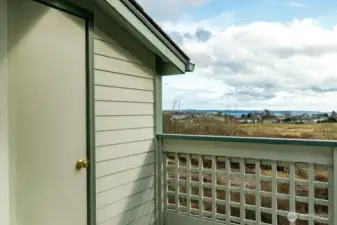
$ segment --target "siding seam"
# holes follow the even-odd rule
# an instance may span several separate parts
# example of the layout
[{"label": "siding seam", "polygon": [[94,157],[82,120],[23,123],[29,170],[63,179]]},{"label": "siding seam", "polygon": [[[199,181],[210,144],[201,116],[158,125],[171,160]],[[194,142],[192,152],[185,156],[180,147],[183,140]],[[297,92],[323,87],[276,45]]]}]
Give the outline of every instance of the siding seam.
[{"label": "siding seam", "polygon": [[123,172],[137,168],[138,168],[150,165],[154,165],[154,162],[146,164],[144,164],[140,166],[132,167],[127,169],[112,173],[106,174],[102,176],[98,176],[97,175],[96,180],[99,178],[101,178],[109,176]]},{"label": "siding seam", "polygon": [[141,78],[152,80],[155,78],[153,78],[147,77],[135,75],[136,74],[132,74],[117,72],[109,70],[100,69],[95,67],[95,70],[105,72],[115,74],[113,73],[127,76],[129,76]]},{"label": "siding seam", "polygon": [[134,156],[136,156],[144,154],[152,153],[155,151],[153,150],[149,150],[151,151],[147,151],[140,153],[132,154],[125,156],[115,158],[100,160],[101,161],[96,161],[96,164],[103,163],[103,162],[107,162],[111,161],[116,160],[127,158]]},{"label": "siding seam", "polygon": [[125,50],[122,46],[117,43],[111,42],[113,41],[105,40],[103,39],[96,36],[95,35],[94,39],[97,40],[111,44],[115,45],[116,46]]},{"label": "siding seam", "polygon": [[154,140],[152,139],[144,139],[140,140],[137,140],[125,142],[121,142],[117,143],[104,145],[96,146],[96,149],[100,147],[104,147],[118,145],[130,143],[140,142],[145,141]]},{"label": "siding seam", "polygon": [[126,63],[134,64],[144,67],[148,68],[146,69],[152,69],[148,66],[137,62],[127,60],[125,59],[115,57],[106,55],[104,54],[95,52],[94,55],[103,57],[119,61],[128,62]]},{"label": "siding seam", "polygon": [[154,177],[154,175],[148,175],[150,176],[143,177],[139,179],[134,180],[130,182],[125,183],[120,185],[115,186],[111,188],[106,189],[95,193],[97,194],[95,195],[100,194],[104,192],[109,191],[113,189],[119,188],[119,187],[133,183],[134,183],[141,180],[151,178],[149,177]]},{"label": "siding seam", "polygon": [[94,55],[100,56],[116,60],[121,61],[127,62],[133,64],[139,65],[145,67],[149,69],[151,69],[150,67],[145,64],[137,62],[124,59],[113,56],[108,55],[101,53],[95,52]]},{"label": "siding seam", "polygon": [[[145,89],[141,89],[137,88],[126,87],[111,85],[95,84],[95,88],[96,86],[99,87],[108,87],[120,89],[135,90],[139,91],[150,92],[154,93],[154,90]],[[141,76],[140,78],[142,78]]]},{"label": "siding seam", "polygon": [[96,130],[96,133],[100,133],[114,131],[119,131],[130,130],[145,129],[150,129],[155,127],[153,126],[149,127],[142,127],[126,128],[113,129],[103,130]]},{"label": "siding seam", "polygon": [[98,210],[99,210],[108,206],[115,204],[120,201],[127,199],[134,196],[148,191],[149,190],[154,188],[154,185],[151,185],[153,186],[147,188],[144,190],[133,193],[129,195],[128,196],[121,199],[116,200],[108,203],[98,208],[95,209]]},{"label": "siding seam", "polygon": [[[106,220],[101,222],[102,223],[97,223],[97,225],[99,225],[105,223],[110,220],[111,220],[116,217],[121,215],[138,207],[144,204],[146,204],[154,200],[154,198],[151,199],[142,203],[141,204],[131,208],[127,210],[122,212],[122,213],[116,215]],[[137,220],[133,221],[134,222]]]},{"label": "siding seam", "polygon": [[[156,211],[154,210],[150,212],[145,214],[145,215],[139,217],[135,220],[125,225],[129,225],[147,216],[154,213]],[[151,224],[154,224],[155,222],[155,218],[154,221],[151,222]]]},{"label": "siding seam", "polygon": [[100,115],[96,115],[96,117],[119,117],[126,116],[124,117],[135,116],[154,116],[154,114],[127,114],[129,115],[123,114],[107,115],[103,115],[104,114]]},{"label": "siding seam", "polygon": [[98,102],[110,102],[125,103],[133,103],[148,104],[155,104],[152,102],[147,102],[137,101],[133,101],[117,100],[108,100],[96,99],[95,97],[95,101]]}]

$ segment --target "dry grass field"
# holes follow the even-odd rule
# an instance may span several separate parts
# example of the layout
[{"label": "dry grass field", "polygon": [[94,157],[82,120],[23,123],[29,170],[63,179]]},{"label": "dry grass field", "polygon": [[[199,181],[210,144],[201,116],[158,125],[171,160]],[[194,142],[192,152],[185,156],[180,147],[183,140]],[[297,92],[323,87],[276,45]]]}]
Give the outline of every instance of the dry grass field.
[{"label": "dry grass field", "polygon": [[314,139],[327,140],[337,140],[337,123],[323,123],[301,124],[288,124],[272,123],[268,124],[260,123],[242,124],[234,122],[226,122],[198,119],[183,121],[170,121],[171,115],[165,113],[163,120],[164,133],[188,134],[203,135],[230,136],[257,137],[280,138]]},{"label": "dry grass field", "polygon": [[[310,139],[333,140],[337,140],[337,123],[299,124],[264,124],[260,123],[256,124],[241,124],[234,122],[226,122],[206,120],[200,120],[174,121],[170,120],[171,115],[165,114],[163,120],[164,133],[203,135],[228,136],[259,137]],[[320,171],[316,170],[314,180],[324,182],[328,182],[328,171]],[[315,189],[315,198],[328,199],[328,189]],[[308,197],[308,191],[307,186],[296,185],[296,195]],[[305,214],[308,213],[308,203],[296,203],[296,212]],[[308,174],[306,169],[296,169],[296,179],[303,180],[308,179]],[[277,207],[281,210],[289,210],[289,200],[278,200]],[[277,188],[278,193],[289,194],[289,184],[279,184]],[[315,207],[315,213],[322,215],[328,215],[328,207]],[[289,178],[289,172],[281,168],[277,173],[277,177]],[[271,205],[271,198],[266,197],[261,199],[262,206],[269,208]],[[246,195],[246,204],[255,205],[255,196]],[[217,174],[217,183],[223,185],[226,183],[226,177]],[[268,168],[261,168],[261,175],[271,176],[272,171]],[[263,191],[271,191],[271,183],[261,183]],[[285,217],[278,217],[278,224],[283,225],[290,223]],[[271,223],[271,218],[269,214],[262,214],[262,220],[266,223]],[[238,193],[231,193],[231,197],[232,201],[241,202]],[[246,218],[255,220],[255,212],[247,212]],[[232,216],[240,216],[238,209],[231,208],[231,212]],[[205,197],[211,197],[211,190],[204,189],[203,193]],[[252,181],[247,181],[247,185],[254,190],[256,184]],[[309,222],[297,220],[295,225],[305,225]],[[182,170],[180,174],[180,179],[186,180],[186,175]],[[211,182],[211,176],[204,176],[204,182]],[[174,184],[169,182],[168,186],[169,190],[174,191]],[[218,198],[224,200],[224,193],[217,193]],[[173,171],[168,171],[168,176],[172,178],[174,177]],[[186,186],[180,186],[180,191],[186,192]],[[210,203],[204,203],[205,210],[210,207]],[[217,211],[224,212],[225,208],[217,207]],[[192,189],[192,194],[198,195],[198,191]],[[184,165],[184,161],[179,160],[179,166]],[[174,198],[169,198],[169,203],[174,203]],[[192,207],[198,209],[198,204],[192,204]],[[175,164],[174,159],[168,164]],[[180,205],[186,204],[182,199]],[[198,181],[198,176],[196,176],[194,181]],[[231,180],[231,183],[238,183],[234,180]],[[314,223],[318,225],[322,223]]]}]

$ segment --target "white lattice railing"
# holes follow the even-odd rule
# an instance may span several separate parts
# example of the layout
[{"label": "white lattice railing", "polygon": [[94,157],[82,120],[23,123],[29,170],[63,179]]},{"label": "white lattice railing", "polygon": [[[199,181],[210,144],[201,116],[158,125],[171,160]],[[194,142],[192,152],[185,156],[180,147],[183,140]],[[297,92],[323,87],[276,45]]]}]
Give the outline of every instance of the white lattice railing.
[{"label": "white lattice railing", "polygon": [[235,224],[253,224],[306,225],[334,224],[334,196],[333,163],[335,155],[334,143],[328,142],[294,141],[276,141],[257,139],[237,139],[210,137],[205,137],[166,135],[161,135],[160,139],[163,156],[163,174],[164,224],[170,225]]}]

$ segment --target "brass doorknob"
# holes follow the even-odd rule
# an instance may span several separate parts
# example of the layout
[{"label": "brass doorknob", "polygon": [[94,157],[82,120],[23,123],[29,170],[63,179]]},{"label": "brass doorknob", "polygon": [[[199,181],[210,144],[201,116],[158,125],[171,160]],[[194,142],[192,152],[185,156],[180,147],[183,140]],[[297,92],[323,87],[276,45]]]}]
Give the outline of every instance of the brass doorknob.
[{"label": "brass doorknob", "polygon": [[76,169],[79,170],[86,168],[88,168],[89,162],[89,160],[87,159],[81,159],[77,161],[76,164]]}]

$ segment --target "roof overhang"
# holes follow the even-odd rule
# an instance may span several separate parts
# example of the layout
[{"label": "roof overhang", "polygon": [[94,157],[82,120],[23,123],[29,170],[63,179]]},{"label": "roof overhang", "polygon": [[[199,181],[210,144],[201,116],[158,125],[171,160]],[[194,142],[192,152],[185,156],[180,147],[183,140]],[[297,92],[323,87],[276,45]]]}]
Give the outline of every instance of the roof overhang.
[{"label": "roof overhang", "polygon": [[192,72],[194,69],[194,64],[191,63],[189,58],[166,34],[144,11],[134,0],[96,0],[104,9],[109,11],[109,14],[113,16],[125,29],[152,51],[160,58],[161,64],[159,73],[163,75],[182,74],[188,72]]}]

